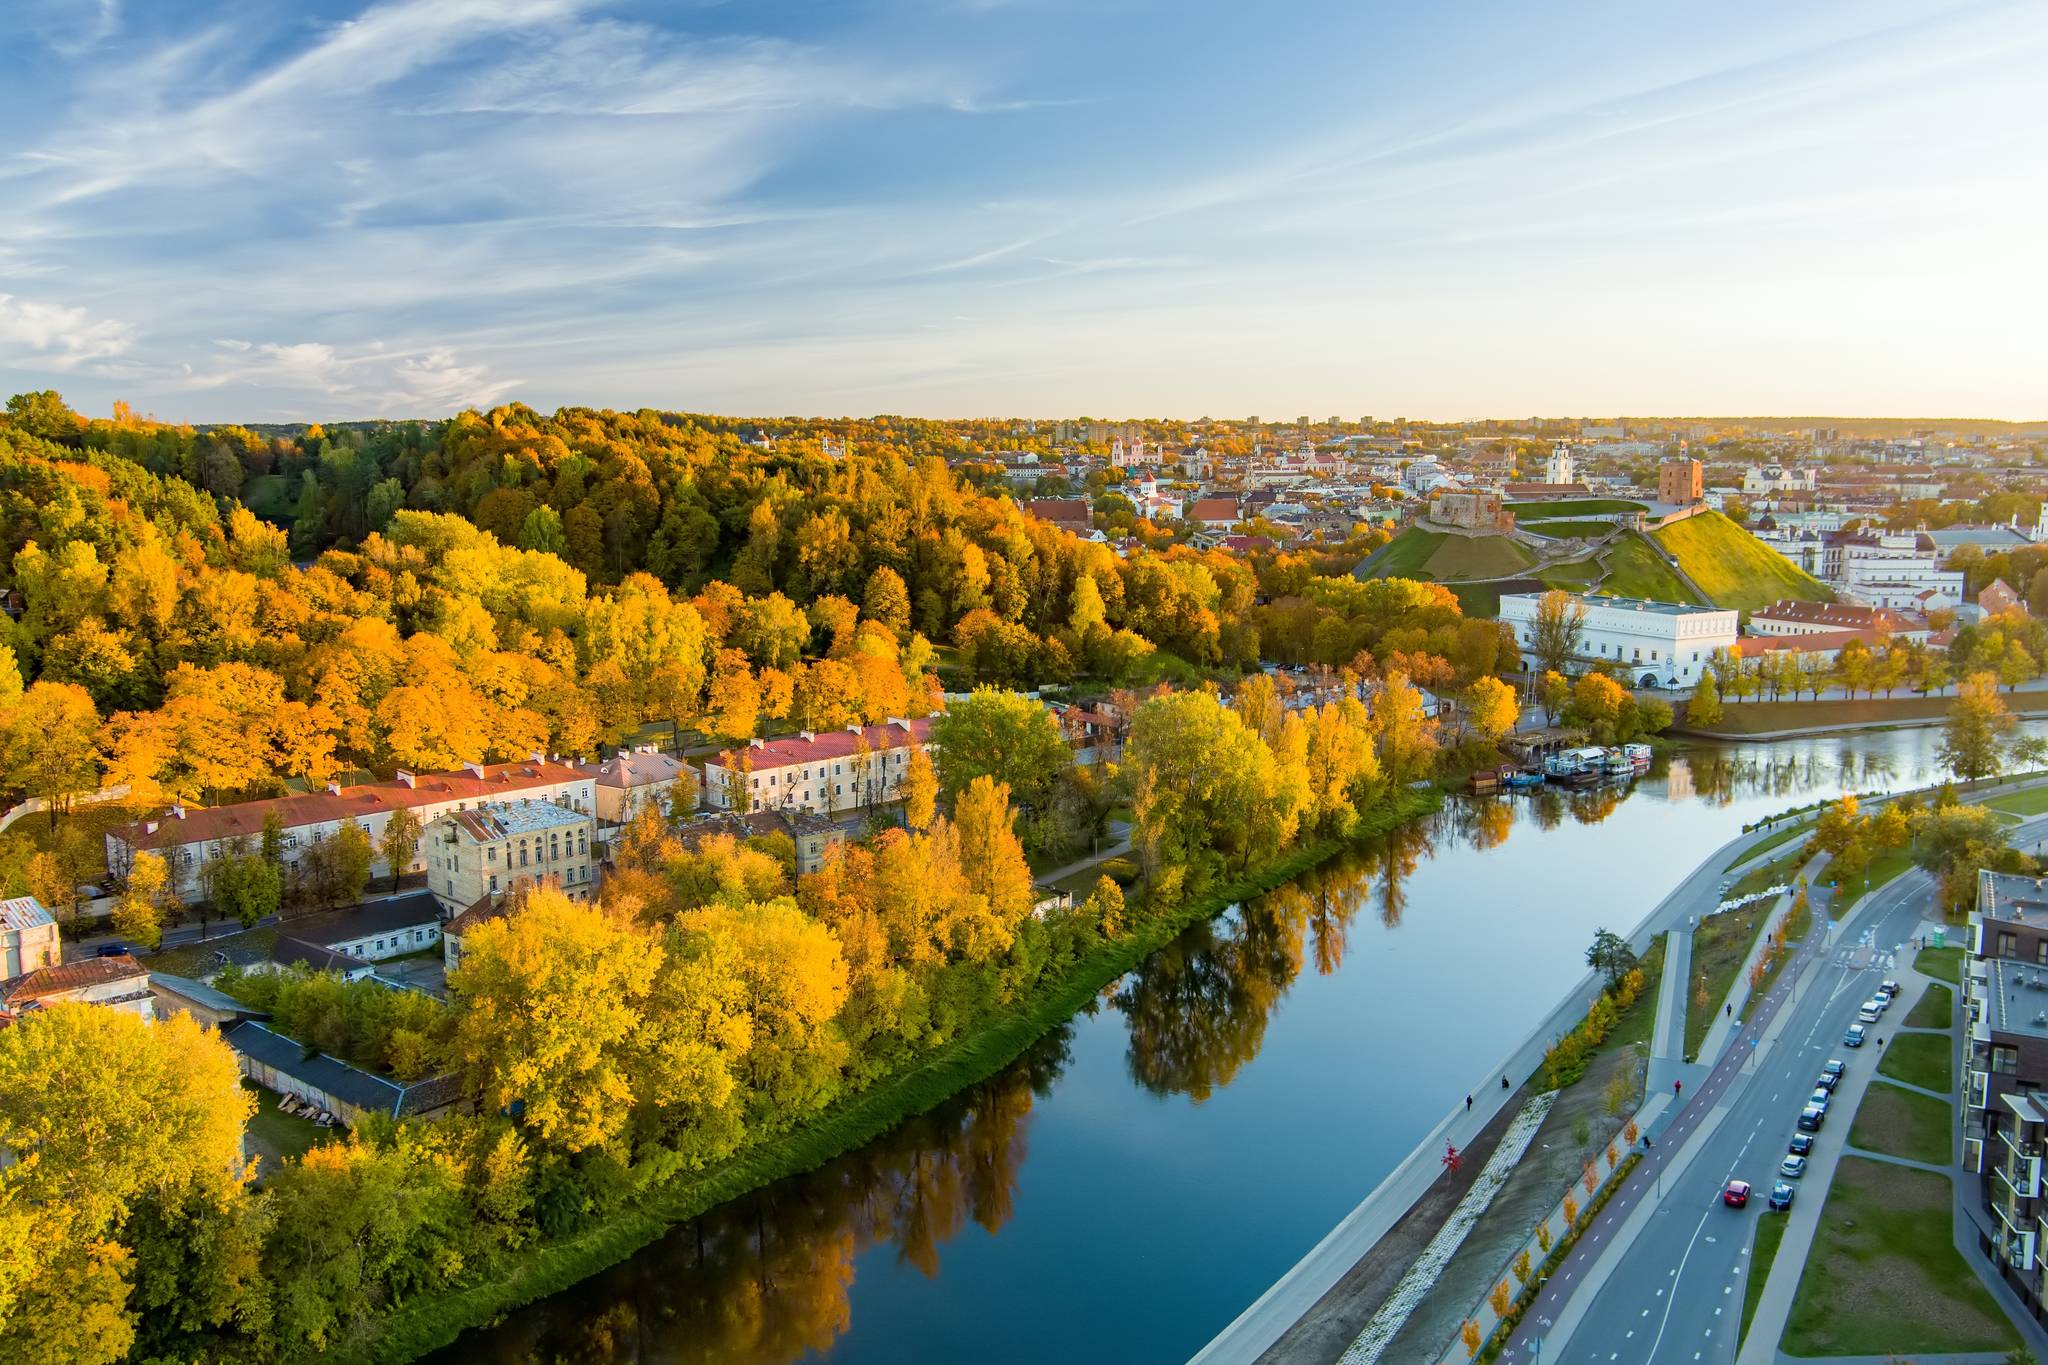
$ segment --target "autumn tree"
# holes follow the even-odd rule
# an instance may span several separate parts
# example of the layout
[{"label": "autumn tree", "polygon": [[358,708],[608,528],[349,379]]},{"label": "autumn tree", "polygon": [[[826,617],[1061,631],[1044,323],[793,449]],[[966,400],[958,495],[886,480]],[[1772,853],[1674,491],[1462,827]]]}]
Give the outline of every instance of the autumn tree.
[{"label": "autumn tree", "polygon": [[1488,744],[1496,744],[1514,729],[1519,716],[1519,707],[1514,689],[1497,677],[1481,676],[1466,687],[1463,699],[1465,715],[1473,730]]},{"label": "autumn tree", "polygon": [[422,831],[418,818],[409,807],[399,806],[388,816],[382,835],[380,849],[391,875],[393,891],[397,890],[400,880],[418,854]]},{"label": "autumn tree", "polygon": [[24,796],[44,800],[52,829],[76,796],[94,790],[98,783],[98,742],[99,717],[90,694],[75,683],[39,681],[27,688],[19,702],[0,721],[0,759],[9,786]]},{"label": "autumn tree", "polygon": [[1971,782],[1996,773],[2016,723],[1997,692],[1997,678],[1991,673],[1970,674],[1960,685],[1948,712],[1940,758],[1958,776]]},{"label": "autumn tree", "polygon": [[449,994],[461,1008],[451,1049],[485,1106],[494,1111],[518,1106],[524,1124],[544,1143],[571,1152],[606,1146],[620,1137],[631,1111],[635,1032],[662,958],[662,949],[641,930],[570,902],[558,889],[539,888],[512,915],[477,926],[465,938],[461,963],[448,979]]},{"label": "autumn tree", "polygon": [[939,785],[936,769],[926,748],[921,745],[912,745],[898,789],[903,803],[905,822],[913,830],[922,831],[929,828],[935,816]]},{"label": "autumn tree", "polygon": [[941,789],[952,800],[983,775],[1005,785],[1027,811],[1039,811],[1049,801],[1057,778],[1072,765],[1072,754],[1061,737],[1053,713],[1041,703],[1017,693],[983,687],[956,703],[932,722],[930,739],[936,751],[935,763]]},{"label": "autumn tree", "polygon": [[1699,726],[1711,726],[1720,722],[1723,716],[1723,710],[1718,680],[1714,671],[1709,668],[1703,670],[1691,696],[1686,715],[1688,725]]},{"label": "autumn tree", "polygon": [[1545,671],[1537,682],[1536,693],[1539,702],[1544,709],[1546,724],[1554,725],[1561,719],[1572,698],[1571,684],[1561,673],[1554,671]]},{"label": "autumn tree", "polygon": [[124,890],[113,911],[113,927],[117,933],[145,949],[153,951],[161,946],[165,911],[171,900],[168,869],[160,855],[140,850],[134,856],[126,877]]},{"label": "autumn tree", "polygon": [[1539,668],[1547,672],[1562,672],[1578,655],[1582,641],[1586,608],[1583,600],[1577,595],[1560,590],[1550,590],[1539,600],[1527,648]]},{"label": "autumn tree", "polygon": [[985,774],[975,777],[958,795],[954,804],[953,823],[957,832],[961,867],[970,890],[984,900],[996,922],[1008,933],[1029,913],[1036,898],[1029,866],[1015,828],[1007,786]]}]

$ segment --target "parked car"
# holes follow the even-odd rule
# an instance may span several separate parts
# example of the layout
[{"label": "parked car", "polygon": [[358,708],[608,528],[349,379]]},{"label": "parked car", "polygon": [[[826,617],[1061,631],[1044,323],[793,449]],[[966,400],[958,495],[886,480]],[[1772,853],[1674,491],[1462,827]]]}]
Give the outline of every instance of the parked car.
[{"label": "parked car", "polygon": [[130,956],[132,951],[130,946],[125,944],[104,944],[97,947],[96,954],[100,958],[123,957]]},{"label": "parked car", "polygon": [[1781,1162],[1779,1174],[1785,1177],[1794,1179],[1803,1177],[1807,1168],[1808,1160],[1804,1155],[1788,1155]]},{"label": "parked car", "polygon": [[1768,1209],[1775,1211],[1789,1211],[1794,1200],[1795,1187],[1782,1181],[1775,1184],[1768,1198]]},{"label": "parked car", "polygon": [[1840,1076],[1823,1072],[1817,1079],[1815,1085],[1822,1091],[1833,1092],[1839,1083]]},{"label": "parked car", "polygon": [[1722,1199],[1725,1205],[1732,1208],[1745,1208],[1751,1191],[1751,1185],[1745,1181],[1732,1179],[1727,1182],[1722,1194]]},{"label": "parked car", "polygon": [[1866,1027],[1862,1022],[1850,1026],[1844,1035],[1843,1042],[1846,1047],[1859,1048],[1864,1045],[1867,1034]]},{"label": "parked car", "polygon": [[1811,1134],[1803,1133],[1795,1133],[1788,1143],[1788,1152],[1794,1155],[1807,1156],[1814,1150],[1815,1140]]},{"label": "parked car", "polygon": [[1901,988],[1900,983],[1894,980],[1884,980],[1880,986],[1878,991],[1888,999],[1897,995]]},{"label": "parked car", "polygon": [[1826,1111],[1821,1108],[1809,1106],[1803,1110],[1796,1122],[1797,1128],[1802,1131],[1812,1133],[1820,1131],[1825,1122]]},{"label": "parked car", "polygon": [[1857,1017],[1859,1023],[1866,1025],[1875,1024],[1879,1019],[1879,1011],[1873,1009],[1866,1003],[1859,1011]]},{"label": "parked car", "polygon": [[1809,1107],[1815,1107],[1820,1109],[1825,1113],[1829,1106],[1832,1098],[1828,1090],[1816,1088],[1809,1097]]},{"label": "parked car", "polygon": [[1823,1074],[1839,1079],[1844,1074],[1846,1067],[1845,1062],[1840,1059],[1830,1059],[1822,1068]]},{"label": "parked car", "polygon": [[1865,1002],[1863,1007],[1872,1010],[1881,1016],[1887,1010],[1891,1001],[1891,997],[1880,993],[1874,995]]}]

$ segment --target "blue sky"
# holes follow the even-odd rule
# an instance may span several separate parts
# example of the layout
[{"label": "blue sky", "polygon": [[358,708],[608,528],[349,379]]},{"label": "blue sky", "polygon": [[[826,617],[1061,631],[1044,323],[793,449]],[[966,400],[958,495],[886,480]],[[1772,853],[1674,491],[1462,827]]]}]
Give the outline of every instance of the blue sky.
[{"label": "blue sky", "polygon": [[1678,412],[2048,417],[2048,100],[2048,5],[1726,0],[1716,5],[988,0],[602,4],[563,0],[385,0],[381,3],[8,0],[0,30],[0,392],[52,386],[95,414],[116,400],[187,421],[437,415],[498,400],[776,414],[1488,416]]}]

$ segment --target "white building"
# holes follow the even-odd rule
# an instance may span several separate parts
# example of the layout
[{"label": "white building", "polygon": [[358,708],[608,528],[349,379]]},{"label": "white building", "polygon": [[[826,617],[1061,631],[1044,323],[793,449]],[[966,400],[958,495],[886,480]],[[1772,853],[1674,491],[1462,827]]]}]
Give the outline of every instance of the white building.
[{"label": "white building", "polygon": [[715,810],[735,809],[736,785],[744,781],[746,810],[813,811],[824,815],[897,800],[912,746],[930,751],[930,719],[891,719],[887,724],[753,741],[733,755],[741,760],[738,774],[727,769],[724,754],[705,761],[705,804]]},{"label": "white building", "polygon": [[1780,492],[1814,492],[1816,487],[1817,470],[1813,468],[1793,469],[1773,465],[1764,467],[1752,466],[1745,472],[1742,487],[1743,495],[1751,496]]},{"label": "white building", "polygon": [[428,887],[448,916],[459,914],[487,897],[494,898],[530,885],[555,885],[573,902],[593,900],[597,873],[591,847],[596,832],[593,815],[538,799],[484,803],[473,809],[448,813],[427,826],[421,841],[428,872]]},{"label": "white building", "polygon": [[1934,543],[1912,534],[1878,536],[1876,543],[1851,542],[1843,547],[1840,583],[1843,594],[1854,602],[1874,607],[1921,611],[1959,606],[1964,599],[1966,576],[1963,571],[1945,569]]},{"label": "white building", "polygon": [[[1734,647],[1740,614],[1733,610],[1615,597],[1582,595],[1575,598],[1585,606],[1577,658],[1583,663],[1616,663],[1629,683],[1640,686],[1688,687],[1696,682],[1716,651]],[[1533,649],[1538,608],[1544,594],[1502,594],[1498,619],[1512,627],[1527,667],[1538,666]]]},{"label": "white building", "polygon": [[1544,482],[1553,485],[1568,485],[1576,482],[1575,456],[1571,446],[1559,442],[1546,460]]}]

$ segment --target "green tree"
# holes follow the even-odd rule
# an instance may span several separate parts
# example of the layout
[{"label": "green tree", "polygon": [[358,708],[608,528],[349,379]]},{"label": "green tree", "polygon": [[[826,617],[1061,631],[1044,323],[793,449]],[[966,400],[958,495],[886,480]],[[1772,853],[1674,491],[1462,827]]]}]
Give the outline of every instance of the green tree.
[{"label": "green tree", "polygon": [[1714,671],[1710,668],[1703,670],[1700,678],[1693,691],[1687,711],[1687,724],[1693,726],[1711,726],[1720,722],[1724,716],[1718,680]]},{"label": "green tree", "polygon": [[388,818],[382,834],[381,851],[387,863],[395,892],[403,874],[418,854],[422,830],[419,820],[410,808],[401,806],[393,811]]},{"label": "green tree", "polygon": [[952,800],[976,779],[985,776],[1008,787],[1020,806],[1035,813],[1045,807],[1061,774],[1072,766],[1072,754],[1061,737],[1053,714],[1041,703],[1016,693],[984,687],[955,703],[933,721],[931,735],[941,790]]},{"label": "green tree", "polygon": [[1576,595],[1560,590],[1553,590],[1545,593],[1539,601],[1528,648],[1540,669],[1560,673],[1578,655],[1582,639],[1586,609],[1583,601]]},{"label": "green tree", "polygon": [[1592,944],[1586,952],[1586,961],[1591,968],[1603,974],[1609,992],[1619,987],[1624,977],[1639,964],[1637,956],[1625,939],[1602,927],[1597,930]]}]

